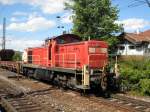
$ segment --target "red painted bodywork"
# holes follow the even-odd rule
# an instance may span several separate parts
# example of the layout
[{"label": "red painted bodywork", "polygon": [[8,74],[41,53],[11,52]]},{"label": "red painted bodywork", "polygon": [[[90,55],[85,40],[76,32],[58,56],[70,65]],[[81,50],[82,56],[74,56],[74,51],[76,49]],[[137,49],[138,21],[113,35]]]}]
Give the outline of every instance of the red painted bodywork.
[{"label": "red painted bodywork", "polygon": [[[57,67],[73,69],[80,69],[84,66],[82,65],[89,65],[91,69],[92,68],[101,68],[107,65],[108,59],[107,49],[108,47],[107,43],[103,41],[92,40],[86,41],[81,41],[81,40],[78,36],[70,34],[65,34],[60,36],[47,40],[44,46],[40,47],[32,48],[27,49],[28,57],[28,62],[34,64],[49,67]],[[32,60],[31,58],[32,56]]]},{"label": "red painted bodywork", "polygon": [[29,54],[28,53],[28,57],[32,57],[31,62],[33,64],[45,66],[49,66],[47,65],[48,63],[48,57],[47,59],[48,55],[49,52],[47,47],[35,47],[37,48],[32,48],[28,49],[28,51],[32,51],[32,53],[31,55]]}]

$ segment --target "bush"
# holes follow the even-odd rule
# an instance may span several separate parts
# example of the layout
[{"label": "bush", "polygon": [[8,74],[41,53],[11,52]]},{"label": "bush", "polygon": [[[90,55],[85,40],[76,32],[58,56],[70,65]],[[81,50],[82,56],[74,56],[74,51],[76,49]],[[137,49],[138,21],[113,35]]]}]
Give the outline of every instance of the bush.
[{"label": "bush", "polygon": [[126,87],[128,89],[126,90],[131,90],[140,92],[144,95],[150,95],[150,60],[141,60],[143,61],[131,60],[133,61],[120,62],[120,68],[122,83],[122,85]]},{"label": "bush", "polygon": [[139,83],[140,91],[143,95],[150,95],[150,79],[141,79]]},{"label": "bush", "polygon": [[4,49],[0,51],[0,57],[2,61],[11,61],[13,56],[15,52],[13,50],[9,49]]},{"label": "bush", "polygon": [[14,55],[13,56],[13,61],[21,61],[22,59],[21,53],[16,51]]}]

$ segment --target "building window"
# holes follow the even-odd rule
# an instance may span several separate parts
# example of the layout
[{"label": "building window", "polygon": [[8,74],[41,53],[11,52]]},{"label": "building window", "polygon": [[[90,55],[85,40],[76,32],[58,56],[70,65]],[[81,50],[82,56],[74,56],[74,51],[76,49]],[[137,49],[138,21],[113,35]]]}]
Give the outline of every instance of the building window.
[{"label": "building window", "polygon": [[119,50],[124,50],[125,48],[125,46],[118,46]]},{"label": "building window", "polygon": [[136,46],[136,50],[138,51],[142,51],[142,46]]},{"label": "building window", "polygon": [[129,49],[135,49],[135,46],[129,46]]},{"label": "building window", "polygon": [[150,53],[150,49],[146,49],[145,52],[146,53]]}]

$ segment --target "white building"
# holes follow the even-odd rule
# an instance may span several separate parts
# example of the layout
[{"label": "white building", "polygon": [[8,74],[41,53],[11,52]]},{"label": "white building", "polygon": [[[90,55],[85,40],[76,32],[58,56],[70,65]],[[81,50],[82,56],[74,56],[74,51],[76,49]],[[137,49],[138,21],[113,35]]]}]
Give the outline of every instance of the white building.
[{"label": "white building", "polygon": [[123,56],[145,56],[150,55],[150,30],[143,32],[136,34],[138,33],[126,33],[122,34],[119,36],[120,42],[117,46],[117,54]]}]

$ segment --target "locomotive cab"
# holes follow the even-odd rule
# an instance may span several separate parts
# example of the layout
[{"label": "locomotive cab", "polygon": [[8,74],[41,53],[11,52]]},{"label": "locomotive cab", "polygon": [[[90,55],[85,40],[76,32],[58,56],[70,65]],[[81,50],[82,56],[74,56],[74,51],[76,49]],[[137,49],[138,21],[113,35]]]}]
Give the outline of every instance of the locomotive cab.
[{"label": "locomotive cab", "polygon": [[[93,40],[89,40],[88,42],[87,40],[87,44],[88,60],[87,58],[88,64],[86,65],[88,65],[89,75],[90,79],[89,84],[90,88],[95,88],[99,86],[99,89],[104,90],[108,89],[107,88],[107,77],[105,71],[105,69],[108,64],[108,51],[107,53],[108,46],[106,42],[102,41]],[[87,80],[87,78],[83,79],[86,80]],[[86,74],[85,77],[87,76]]]},{"label": "locomotive cab", "polygon": [[89,63],[88,63],[90,67],[91,68],[97,69],[95,68],[99,69],[102,68],[106,66],[108,62],[108,51],[107,53],[108,46],[106,42],[101,41],[91,40],[92,41],[88,41],[88,54],[89,60],[88,58]]},{"label": "locomotive cab", "polygon": [[81,42],[82,40],[79,36],[72,34],[63,34],[65,35],[61,35],[56,37],[54,37],[49,40],[53,40],[56,41],[56,44],[67,44],[72,43]]}]

